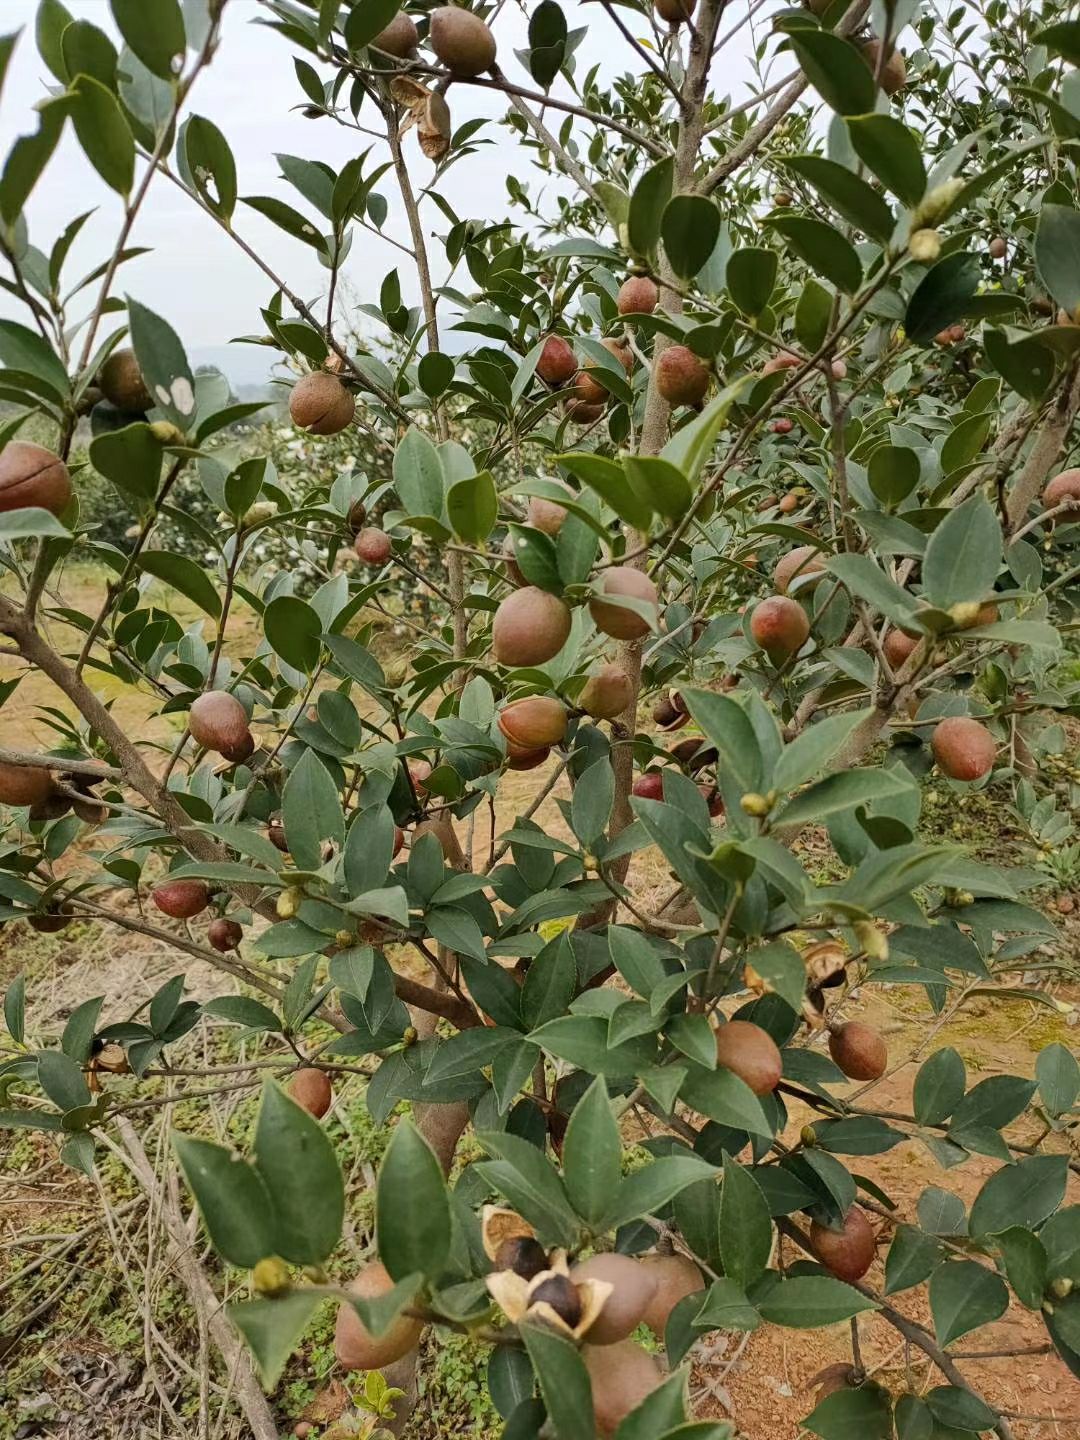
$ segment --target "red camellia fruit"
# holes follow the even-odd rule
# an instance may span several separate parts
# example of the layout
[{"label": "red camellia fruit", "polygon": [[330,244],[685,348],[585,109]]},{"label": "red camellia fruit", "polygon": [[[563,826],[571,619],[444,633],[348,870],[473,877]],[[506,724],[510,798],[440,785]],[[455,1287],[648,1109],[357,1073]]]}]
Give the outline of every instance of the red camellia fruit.
[{"label": "red camellia fruit", "polygon": [[1060,473],[1049,482],[1043,492],[1043,501],[1047,509],[1053,508],[1067,501],[1073,502],[1080,515],[1080,469],[1070,469]]},{"label": "red camellia fruit", "polygon": [[202,880],[180,878],[161,882],[151,891],[154,904],[165,914],[176,919],[191,919],[206,909],[210,902],[210,895],[206,885]]},{"label": "red camellia fruit", "polygon": [[217,917],[209,924],[207,932],[207,939],[210,945],[221,954],[238,948],[243,937],[243,928],[238,922],[224,917]]},{"label": "red camellia fruit", "polygon": [[0,452],[0,512],[33,507],[58,515],[67,507],[72,495],[70,475],[64,462],[53,452],[33,443],[13,439]]},{"label": "red camellia fruit", "polygon": [[794,428],[794,421],[788,417],[781,417],[773,422],[772,429],[773,433],[780,435],[785,435],[791,433]]},{"label": "red camellia fruit", "polygon": [[708,366],[685,345],[669,345],[662,352],[656,363],[656,382],[659,393],[671,406],[696,405],[702,401],[709,388],[711,372]]},{"label": "red camellia fruit", "polygon": [[621,714],[633,700],[634,688],[630,677],[622,667],[614,664],[607,664],[589,677],[577,700],[578,707],[593,719],[613,719]]},{"label": "red camellia fruit", "polygon": [[565,736],[567,721],[567,712],[563,703],[551,696],[534,695],[512,702],[503,708],[498,717],[498,726],[507,743],[508,750],[520,757],[545,749],[562,741]]},{"label": "red camellia fruit", "polygon": [[[658,596],[656,586],[644,571],[627,566],[616,566],[603,571],[599,583],[599,595],[589,602],[590,613],[598,629],[615,639],[630,640],[642,638],[652,629],[656,622]],[[650,609],[651,619],[630,608],[605,602],[604,596],[619,596],[644,602]]]},{"label": "red camellia fruit", "polygon": [[331,1082],[325,1072],[315,1067],[303,1067],[295,1072],[288,1086],[289,1094],[300,1106],[317,1119],[321,1119],[330,1108],[333,1098]]},{"label": "red camellia fruit", "polygon": [[516,590],[501,602],[494,616],[492,632],[492,652],[498,664],[514,667],[542,665],[559,653],[570,634],[572,618],[570,609],[561,598],[535,586],[527,586]]},{"label": "red camellia fruit", "polygon": [[931,746],[936,761],[945,775],[955,780],[974,781],[982,778],[992,770],[996,754],[996,743],[988,729],[973,718],[956,716],[944,719],[938,723],[932,735]]},{"label": "red camellia fruit", "polygon": [[755,642],[773,658],[785,658],[796,653],[810,636],[810,624],[806,612],[795,600],[782,596],[772,596],[758,603],[751,614],[750,631]]},{"label": "red camellia fruit", "polygon": [[[808,578],[812,576],[820,577],[825,570],[826,560],[821,551],[812,545],[798,546],[780,558],[773,570],[773,583],[778,594],[786,595],[793,581],[800,581],[799,589],[806,588],[815,583]],[[781,501],[781,511],[785,508]]]},{"label": "red camellia fruit", "polygon": [[876,1255],[876,1238],[874,1230],[862,1210],[855,1205],[846,1212],[841,1229],[833,1229],[815,1220],[810,1228],[810,1241],[813,1252],[822,1265],[838,1278],[849,1283],[857,1282],[869,1271]]},{"label": "red camellia fruit", "polygon": [[193,739],[204,749],[216,751],[229,759],[239,761],[253,753],[254,745],[250,732],[247,714],[241,702],[233,695],[225,691],[213,690],[201,694],[192,704],[188,719],[188,727]]},{"label": "red camellia fruit", "polygon": [[373,527],[367,527],[359,531],[354,543],[355,552],[362,561],[370,565],[383,565],[389,560],[392,549],[390,536],[383,530]]},{"label": "red camellia fruit", "polygon": [[829,1042],[830,1054],[840,1070],[849,1078],[860,1081],[878,1080],[885,1072],[888,1064],[888,1047],[881,1033],[872,1026],[859,1021],[850,1021],[839,1025],[830,1031]]},{"label": "red camellia fruit", "polygon": [[637,778],[632,787],[632,794],[640,798],[645,798],[658,801],[663,799],[663,775],[661,770],[653,769],[645,772]]},{"label": "red camellia fruit", "polygon": [[551,335],[546,340],[536,367],[536,373],[546,383],[553,386],[562,385],[573,376],[577,369],[577,362],[573,349],[567,340],[561,336]]},{"label": "red camellia fruit", "polygon": [[919,643],[920,637],[916,636],[910,636],[900,629],[892,628],[885,635],[882,646],[886,658],[894,670],[900,668],[911,655]]},{"label": "red camellia fruit", "polygon": [[761,1096],[774,1090],[782,1077],[782,1058],[774,1039],[761,1027],[748,1021],[732,1020],[716,1029],[717,1060],[720,1065],[738,1075],[756,1095]]},{"label": "red camellia fruit", "polygon": [[655,282],[647,276],[632,276],[624,281],[618,292],[616,303],[619,315],[642,314],[652,313],[658,304],[659,291]]},{"label": "red camellia fruit", "polygon": [[294,424],[314,435],[329,436],[341,432],[352,423],[355,411],[355,399],[336,376],[321,370],[305,376],[293,387],[290,397],[290,414]]}]

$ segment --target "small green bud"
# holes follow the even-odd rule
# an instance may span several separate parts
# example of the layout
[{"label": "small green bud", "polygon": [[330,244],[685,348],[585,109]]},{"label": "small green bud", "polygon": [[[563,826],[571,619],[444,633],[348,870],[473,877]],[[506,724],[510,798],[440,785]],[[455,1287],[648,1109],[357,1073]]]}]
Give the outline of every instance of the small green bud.
[{"label": "small green bud", "polygon": [[303,893],[298,887],[289,887],[279,895],[276,904],[276,911],[279,918],[284,919],[290,919],[295,917],[303,900]]},{"label": "small green bud", "polygon": [[938,259],[941,249],[941,242],[940,237],[936,229],[928,228],[922,228],[912,232],[908,244],[908,252],[915,261],[925,264],[930,264]]},{"label": "small green bud", "polygon": [[767,816],[771,808],[770,802],[767,797],[756,792],[749,792],[741,797],[741,807],[747,815],[760,818]]},{"label": "small green bud", "polygon": [[1070,1296],[1074,1288],[1074,1281],[1069,1276],[1058,1276],[1051,1281],[1048,1288],[1051,1295],[1054,1299],[1063,1300]]},{"label": "small green bud", "polygon": [[887,960],[889,955],[889,946],[887,938],[873,921],[865,920],[855,922],[853,929],[858,942],[863,951],[869,959],[881,961]]},{"label": "small green bud", "polygon": [[251,1273],[251,1282],[253,1290],[260,1295],[275,1297],[287,1294],[292,1288],[289,1269],[285,1262],[277,1257],[266,1257],[257,1263]]}]

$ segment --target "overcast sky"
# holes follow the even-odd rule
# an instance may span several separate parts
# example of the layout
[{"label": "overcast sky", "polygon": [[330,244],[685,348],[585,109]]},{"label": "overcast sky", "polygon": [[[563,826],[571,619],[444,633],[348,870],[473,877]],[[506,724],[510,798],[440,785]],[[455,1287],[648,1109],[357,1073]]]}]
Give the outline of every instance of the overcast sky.
[{"label": "overcast sky", "polygon": [[[230,0],[222,45],[212,65],[199,79],[185,113],[205,114],[224,130],[236,158],[240,195],[275,195],[304,209],[303,201],[280,179],[275,152],[322,159],[336,168],[371,142],[329,120],[308,121],[293,108],[303,100],[293,70],[294,49],[271,29],[250,22],[265,11],[253,0]],[[131,242],[153,251],[123,267],[120,288],[169,318],[193,354],[263,328],[258,309],[269,301],[273,288],[236,246],[175,187],[158,176],[137,221]],[[71,218],[94,206],[100,207],[80,236],[64,274],[71,279],[91,268],[110,250],[121,218],[121,203],[88,166],[70,127],[28,205],[30,240],[46,252]],[[452,167],[442,189],[459,214],[488,221],[509,215],[505,178],[510,170],[535,195],[547,182],[501,126],[493,124],[480,134],[494,141]],[[11,64],[0,105],[0,154],[5,155],[16,135],[35,128],[31,108],[53,82],[34,46],[33,27],[38,0],[0,0],[0,28],[6,33],[25,26]],[[252,210],[239,205],[234,224],[298,293],[309,299],[323,292],[327,276],[309,248],[285,235]],[[579,74],[599,62],[607,75],[644,68],[598,6],[565,2],[569,24],[587,23],[590,30],[578,54]],[[378,237],[358,230],[344,274],[360,300],[375,300],[383,275],[406,257]],[[530,88],[533,82],[512,52],[526,44],[526,18],[511,0],[497,24],[500,64],[511,79]],[[750,92],[752,31],[745,26],[722,53],[723,88],[740,101]],[[507,101],[496,93],[458,85],[449,95],[455,126],[472,117],[504,115]],[[74,18],[92,20],[115,37],[108,0],[64,0]],[[240,382],[259,378],[266,352],[237,346],[228,370]],[[391,177],[379,186],[390,203],[386,232],[406,240],[407,230]],[[409,134],[405,147],[415,185],[426,183],[434,169]],[[429,203],[424,213],[428,231],[446,232],[445,218]],[[406,298],[416,300],[415,283],[405,264],[399,268]],[[745,0],[729,6],[730,24],[745,16]],[[645,22],[623,10],[634,33],[646,34]],[[583,149],[588,142],[588,124],[579,120],[576,131]],[[15,314],[14,302],[0,294],[0,313]],[[564,116],[549,111],[551,128],[557,132]],[[553,93],[573,98],[561,80]]]}]

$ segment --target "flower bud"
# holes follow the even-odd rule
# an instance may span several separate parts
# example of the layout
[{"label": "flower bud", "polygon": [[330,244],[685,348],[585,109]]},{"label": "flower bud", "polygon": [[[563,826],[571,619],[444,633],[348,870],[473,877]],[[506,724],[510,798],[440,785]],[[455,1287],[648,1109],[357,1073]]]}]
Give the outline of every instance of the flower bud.
[{"label": "flower bud", "polygon": [[747,815],[755,817],[766,817],[772,807],[767,797],[756,792],[749,792],[741,797],[741,807]]},{"label": "flower bud", "polygon": [[298,887],[289,887],[279,895],[276,904],[276,912],[279,918],[284,919],[294,918],[298,912],[303,899],[303,893]]},{"label": "flower bud", "polygon": [[941,249],[941,243],[939,234],[935,229],[923,228],[911,232],[908,244],[908,251],[911,257],[918,262],[926,264],[932,263],[938,259]]},{"label": "flower bud", "polygon": [[270,1297],[277,1297],[287,1293],[292,1289],[289,1270],[284,1261],[277,1257],[267,1257],[257,1263],[251,1273],[251,1286],[258,1294]]},{"label": "flower bud", "polygon": [[912,229],[917,230],[935,226],[943,220],[959,194],[963,191],[965,182],[957,178],[951,178],[937,186],[926,195],[916,210],[912,220]]},{"label": "flower bud", "polygon": [[853,929],[859,944],[869,959],[883,961],[888,959],[889,949],[887,937],[881,932],[873,921],[866,920],[855,922]]}]

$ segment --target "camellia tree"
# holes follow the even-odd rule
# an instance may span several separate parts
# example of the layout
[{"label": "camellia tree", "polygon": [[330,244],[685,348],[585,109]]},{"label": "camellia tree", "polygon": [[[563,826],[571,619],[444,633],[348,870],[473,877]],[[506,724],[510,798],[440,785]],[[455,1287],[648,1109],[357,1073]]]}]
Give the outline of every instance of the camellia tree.
[{"label": "camellia tree", "polygon": [[[924,776],[947,790],[1036,786],[1058,714],[1077,707],[1062,648],[1076,628],[1080,470],[1067,467],[1080,394],[1080,23],[1061,0],[1017,12],[993,0],[939,18],[910,0],[829,0],[771,12],[746,101],[725,93],[725,57],[759,7],[713,0],[528,5],[528,46],[511,54],[492,8],[355,0],[263,0],[257,17],[291,46],[304,114],[357,132],[363,152],[336,172],[319,158],[279,157],[292,197],[244,195],[226,135],[196,109],[201,71],[220,64],[221,0],[109,0],[122,45],[54,0],[40,0],[36,46],[55,80],[0,171],[4,289],[23,314],[0,322],[2,653],[47,683],[53,749],[36,750],[0,712],[3,919],[50,931],[85,916],[160,938],[236,977],[238,993],[198,1004],[179,974],[133,1015],[80,1003],[55,1041],[17,982],[7,991],[2,1125],[54,1131],[67,1164],[91,1172],[97,1147],[117,1134],[145,1173],[127,1114],[132,1098],[161,1096],[174,1047],[208,1015],[253,1041],[220,1083],[270,1074],[244,1155],[185,1126],[173,1145],[214,1251],[251,1278],[228,1312],[271,1390],[319,1307],[335,1303],[340,1365],[374,1373],[380,1419],[401,1427],[423,1331],[466,1333],[511,1440],[726,1436],[730,1426],[688,1413],[685,1357],[709,1332],[851,1324],[852,1360],[823,1376],[805,1427],[825,1440],[1011,1435],[1010,1419],[971,1386],[949,1347],[1017,1304],[1039,1314],[1062,1362],[1080,1377],[1080,1204],[1068,1203],[1080,1065],[1063,1045],[1043,1049],[1034,1074],[971,1080],[955,1049],[934,1049],[916,1073],[912,1114],[863,1097],[905,1059],[857,1014],[873,985],[919,987],[942,1018],[971,997],[1024,994],[1054,967],[1054,927],[1023,896],[1033,879],[917,838]],[[266,459],[208,443],[257,407],[224,403],[215,376],[193,376],[172,317],[120,296],[119,272],[149,191],[179,189],[267,276],[261,338],[302,374],[289,395],[293,424],[317,437],[361,427],[385,462],[373,476],[346,470],[291,503]],[[68,127],[123,206],[115,250],[73,285],[64,264],[85,215],[56,239],[29,235],[21,211]],[[358,1070],[372,1117],[393,1130],[377,1178],[370,1256],[356,1275],[341,1260],[346,1189],[321,1117]],[[510,220],[457,213],[442,178],[477,142],[476,87],[505,96]],[[393,213],[408,222],[400,271],[365,308],[395,366],[341,342],[355,324],[334,305],[342,265]],[[404,566],[431,593],[433,618],[401,664],[380,665],[366,646],[365,606]],[[244,236],[253,209],[320,257],[326,293],[308,304]],[[89,466],[137,505],[139,535],[122,551],[80,525],[79,486]],[[873,1156],[919,1141],[944,1174],[909,1212],[873,1178]],[[874,1313],[927,1365],[895,1392],[865,1375],[858,1329]],[[601,21],[625,49],[625,72],[611,84],[574,63],[586,26]],[[104,684],[180,721],[172,748],[124,729]],[[251,556],[266,533],[290,537],[326,571],[316,589]],[[93,614],[64,600],[64,565],[72,553],[108,576]],[[949,1188],[948,1172],[974,1156],[994,1163],[970,1210]],[[217,557],[210,567],[151,543],[163,516]],[[163,582],[205,615],[186,628],[147,593]],[[258,1387],[240,1388],[252,1435],[277,1433]],[[185,513],[193,494],[222,512],[217,530]],[[231,629],[239,601],[258,620],[255,642]],[[926,1287],[929,1322],[910,1316],[912,1287]],[[554,829],[534,819],[548,795],[559,809]],[[0,41],[0,76],[19,37]]]}]

